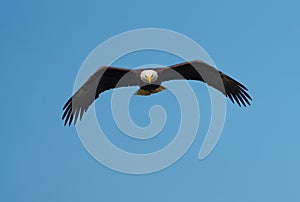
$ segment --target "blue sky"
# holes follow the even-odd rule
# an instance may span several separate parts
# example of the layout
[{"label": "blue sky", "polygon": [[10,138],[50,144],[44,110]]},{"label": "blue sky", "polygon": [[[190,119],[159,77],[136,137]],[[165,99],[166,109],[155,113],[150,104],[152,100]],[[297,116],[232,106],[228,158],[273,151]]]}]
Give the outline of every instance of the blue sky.
[{"label": "blue sky", "polygon": [[[155,0],[146,2],[136,1],[77,1],[10,1],[2,2],[0,17],[1,33],[0,63],[1,103],[2,107],[0,145],[1,170],[0,175],[0,201],[165,201],[209,201],[213,202],[236,201],[299,201],[300,162],[299,157],[299,94],[298,86],[300,41],[299,2],[290,0],[284,2],[280,1],[188,1],[180,2]],[[109,38],[124,31],[149,27],[170,29],[186,35],[201,45],[209,54],[220,69],[242,82],[248,87],[253,98],[252,106],[248,108],[240,108],[228,102],[226,123],[222,136],[216,148],[205,160],[198,160],[197,155],[209,123],[209,98],[206,87],[197,83],[191,83],[200,101],[201,117],[201,125],[194,143],[185,155],[177,162],[168,168],[156,173],[145,175],[130,175],[116,172],[105,167],[92,158],[82,145],[74,127],[64,127],[61,118],[61,108],[72,92],[74,81],[81,64],[90,52],[98,45]],[[111,93],[107,92],[96,103],[98,116],[105,115],[105,129],[114,132],[110,138],[116,145],[133,152],[153,150],[162,147],[172,139],[177,119],[177,105],[167,107],[172,116],[162,136],[147,142],[130,141],[110,123],[111,115],[105,106],[109,105]],[[179,58],[149,52],[133,55],[117,61],[117,65],[131,67],[152,63],[168,65],[180,62]],[[158,103],[168,95],[163,94],[147,99],[135,98],[134,102],[138,108],[144,107],[141,103]],[[132,109],[133,119],[142,126],[148,124],[149,120],[146,113]]]}]

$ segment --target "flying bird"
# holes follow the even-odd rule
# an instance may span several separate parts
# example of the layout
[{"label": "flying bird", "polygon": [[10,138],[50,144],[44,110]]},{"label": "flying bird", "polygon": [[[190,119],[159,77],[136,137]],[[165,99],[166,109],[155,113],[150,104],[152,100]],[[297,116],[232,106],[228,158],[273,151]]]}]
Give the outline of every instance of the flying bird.
[{"label": "flying bird", "polygon": [[66,103],[63,108],[64,112],[61,119],[65,120],[64,125],[69,124],[69,127],[74,119],[74,126],[78,119],[82,117],[89,107],[99,96],[103,92],[114,88],[134,86],[139,86],[139,90],[134,94],[139,95],[146,96],[160,92],[166,89],[161,83],[171,80],[194,80],[204,82],[223,93],[227,97],[234,103],[236,102],[239,106],[243,105],[244,106],[250,105],[250,100],[253,100],[247,92],[248,90],[245,86],[212,66],[200,60],[195,60],[178,64],[162,68],[130,69],[107,66],[100,67],[78,90]]}]

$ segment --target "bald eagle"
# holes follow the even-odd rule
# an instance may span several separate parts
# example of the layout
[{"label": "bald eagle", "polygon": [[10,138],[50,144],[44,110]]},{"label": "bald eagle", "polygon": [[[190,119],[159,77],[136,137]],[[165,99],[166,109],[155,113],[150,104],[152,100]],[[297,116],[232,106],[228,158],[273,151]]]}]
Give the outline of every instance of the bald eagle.
[{"label": "bald eagle", "polygon": [[65,119],[64,125],[71,124],[74,119],[74,125],[75,125],[79,117],[82,118],[83,114],[94,101],[94,100],[98,98],[101,93],[107,90],[120,87],[139,86],[139,90],[134,94],[138,95],[142,95],[146,96],[157,93],[166,89],[160,83],[171,80],[195,80],[204,82],[223,93],[227,97],[234,103],[236,102],[239,106],[244,105],[242,106],[250,105],[250,101],[252,99],[247,92],[248,90],[245,86],[208,64],[200,60],[193,60],[193,61],[181,63],[163,68],[131,69],[120,68],[108,66],[101,66],[79,89],[66,103],[63,108],[64,112],[62,117],[63,121]]}]

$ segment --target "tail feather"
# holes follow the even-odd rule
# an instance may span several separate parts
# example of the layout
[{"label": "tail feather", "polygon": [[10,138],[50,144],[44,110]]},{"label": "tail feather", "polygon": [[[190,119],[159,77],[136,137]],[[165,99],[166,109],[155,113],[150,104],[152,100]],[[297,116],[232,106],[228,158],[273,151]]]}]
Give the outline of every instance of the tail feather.
[{"label": "tail feather", "polygon": [[144,89],[140,88],[135,94],[136,95],[146,96],[160,92],[166,89],[167,89],[167,88],[163,86],[159,86],[158,88],[152,89]]}]

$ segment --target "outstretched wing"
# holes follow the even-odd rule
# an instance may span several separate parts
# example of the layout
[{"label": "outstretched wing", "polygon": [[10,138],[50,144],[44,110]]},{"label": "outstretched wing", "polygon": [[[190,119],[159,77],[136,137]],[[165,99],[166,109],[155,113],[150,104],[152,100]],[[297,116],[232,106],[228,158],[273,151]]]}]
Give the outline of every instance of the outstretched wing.
[{"label": "outstretched wing", "polygon": [[80,121],[83,115],[83,114],[93,102],[94,100],[98,98],[100,93],[113,88],[120,87],[133,86],[138,85],[138,77],[137,73],[133,70],[126,69],[113,67],[103,66],[98,69],[79,89],[66,103],[63,108],[64,112],[62,118],[65,119],[65,126],[67,123],[70,125],[74,119],[74,125],[75,125],[80,114]]},{"label": "outstretched wing", "polygon": [[208,64],[200,60],[195,60],[188,62],[182,63],[165,68],[161,68],[158,72],[159,72],[159,77],[161,82],[171,80],[185,79],[190,80],[196,80],[204,82],[218,90],[223,93],[227,97],[228,96],[233,103],[236,102],[240,107],[242,103],[245,107],[247,103],[249,106],[252,99],[247,92],[249,90],[245,86],[215,68]]}]

